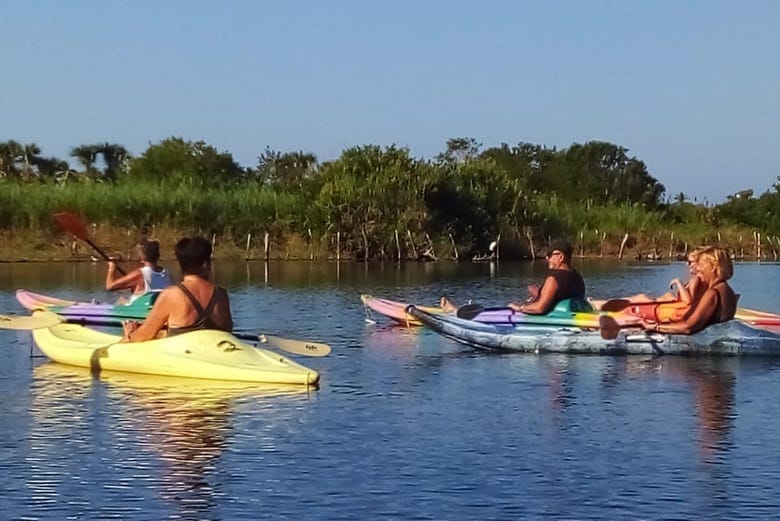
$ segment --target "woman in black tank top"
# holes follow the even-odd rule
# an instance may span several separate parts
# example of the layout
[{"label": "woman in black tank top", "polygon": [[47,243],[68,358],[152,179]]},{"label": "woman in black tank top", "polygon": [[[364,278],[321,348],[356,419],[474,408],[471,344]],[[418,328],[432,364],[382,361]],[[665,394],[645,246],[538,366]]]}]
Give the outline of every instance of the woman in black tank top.
[{"label": "woman in black tank top", "polygon": [[197,312],[197,318],[194,323],[188,326],[173,327],[169,325],[168,330],[168,336],[174,335],[196,330],[205,329],[220,329],[219,325],[212,319],[215,305],[219,297],[219,291],[223,288],[215,287],[205,309],[187,287],[178,282],[175,286],[183,292]]},{"label": "woman in black tank top", "polygon": [[125,328],[125,340],[130,341],[142,341],[154,338],[167,327],[169,334],[177,334],[198,329],[215,329],[231,331],[233,324],[227,292],[209,281],[211,270],[211,244],[202,237],[181,239],[176,245],[175,251],[183,276],[182,282],[167,288],[161,292],[147,318],[142,324],[134,323],[127,324]]}]

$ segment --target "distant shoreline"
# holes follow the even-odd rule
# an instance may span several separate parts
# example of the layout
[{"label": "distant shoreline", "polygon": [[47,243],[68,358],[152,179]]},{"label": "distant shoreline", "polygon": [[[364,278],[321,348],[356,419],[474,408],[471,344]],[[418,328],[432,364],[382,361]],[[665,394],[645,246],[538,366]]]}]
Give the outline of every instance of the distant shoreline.
[{"label": "distant shoreline", "polygon": [[[260,233],[238,236],[227,234],[205,234],[214,244],[214,260],[271,261],[339,261],[363,262],[365,256],[359,241],[347,242],[343,234],[339,243],[335,234],[314,239],[293,233],[270,236]],[[0,263],[51,262],[103,262],[102,256],[87,244],[53,228],[27,228],[0,232],[0,242],[3,246],[0,256]],[[388,249],[374,249],[369,256],[369,262],[426,262],[447,261],[470,262],[490,262],[497,254],[500,261],[530,261],[529,252],[534,254],[537,260],[544,260],[545,245],[535,240],[532,253],[527,238],[517,237],[511,239],[502,239],[496,252],[471,255],[463,245],[456,249],[455,244],[445,238],[429,238],[426,246],[409,247]],[[573,237],[574,259],[596,259],[651,262],[673,262],[684,260],[688,251],[703,244],[676,243],[644,240],[632,236],[633,242],[625,246],[621,258],[619,237],[586,243],[584,247]],[[90,240],[108,255],[131,263],[135,261],[134,246],[140,235],[136,229],[101,225],[90,229]],[[175,243],[182,237],[198,234],[196,231],[161,225],[153,228],[146,236],[161,243],[161,260],[171,262]],[[758,246],[753,241],[731,244],[726,240],[714,243],[731,251],[733,259],[743,261],[759,261]],[[760,261],[777,261],[779,252],[776,244],[761,244]]]}]

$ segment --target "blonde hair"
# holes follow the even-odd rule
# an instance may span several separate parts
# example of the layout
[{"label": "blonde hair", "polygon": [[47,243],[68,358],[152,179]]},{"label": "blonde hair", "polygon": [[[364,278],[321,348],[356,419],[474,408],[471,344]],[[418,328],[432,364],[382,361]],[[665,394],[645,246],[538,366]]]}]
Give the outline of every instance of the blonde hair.
[{"label": "blonde hair", "polygon": [[703,251],[709,247],[704,246],[700,246],[690,251],[687,256],[687,261],[694,263],[697,262]]},{"label": "blonde hair", "polygon": [[712,267],[717,279],[725,281],[730,279],[733,275],[733,263],[729,254],[725,249],[717,247],[707,247],[702,249],[698,260],[703,260],[708,263]]}]

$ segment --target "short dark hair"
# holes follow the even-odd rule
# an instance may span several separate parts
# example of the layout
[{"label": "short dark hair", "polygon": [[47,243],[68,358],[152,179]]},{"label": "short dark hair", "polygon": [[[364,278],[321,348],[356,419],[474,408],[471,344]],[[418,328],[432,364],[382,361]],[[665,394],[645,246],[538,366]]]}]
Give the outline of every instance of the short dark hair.
[{"label": "short dark hair", "polygon": [[150,240],[143,238],[138,241],[138,249],[139,253],[144,261],[155,263],[159,260],[160,255],[159,248],[159,242],[155,240]]},{"label": "short dark hair", "polygon": [[573,252],[573,248],[571,244],[566,240],[562,238],[556,238],[551,241],[547,250],[548,258],[554,251],[558,251],[562,252],[567,261],[571,259]]},{"label": "short dark hair", "polygon": [[211,261],[212,247],[208,240],[200,236],[196,236],[191,238],[184,238],[178,241],[175,247],[175,254],[180,266],[183,275],[190,274],[199,274],[204,264]]}]

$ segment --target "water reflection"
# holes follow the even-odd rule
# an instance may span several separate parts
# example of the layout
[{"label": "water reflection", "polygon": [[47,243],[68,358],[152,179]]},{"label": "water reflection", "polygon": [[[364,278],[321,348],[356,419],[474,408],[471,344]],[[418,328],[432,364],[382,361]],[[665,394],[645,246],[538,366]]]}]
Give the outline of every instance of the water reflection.
[{"label": "water reflection", "polygon": [[572,404],[576,396],[573,391],[572,380],[570,373],[570,357],[563,355],[552,355],[545,358],[548,365],[547,371],[550,396],[550,400],[553,411],[562,411]]},{"label": "water reflection", "polygon": [[102,379],[110,384],[110,395],[123,405],[123,427],[133,432],[139,445],[156,453],[162,462],[159,489],[162,499],[174,505],[176,511],[186,515],[201,513],[212,519],[216,503],[215,498],[216,488],[212,482],[217,464],[230,436],[232,400],[254,390],[249,386],[226,386],[220,382],[216,387],[211,383],[182,381],[177,383],[161,382],[156,378],[136,375],[119,375],[109,374]]},{"label": "water reflection", "polygon": [[[549,410],[553,418],[563,419],[577,414],[567,410],[577,408],[578,402],[588,403],[588,391],[582,388],[585,373],[595,370],[601,372],[601,386],[616,403],[622,403],[626,396],[635,396],[637,388],[628,388],[629,382],[658,382],[663,389],[682,389],[685,406],[695,420],[696,427],[695,439],[700,461],[707,464],[719,464],[732,446],[730,435],[736,418],[735,401],[737,374],[740,361],[735,358],[638,357],[580,357],[568,355],[544,355],[539,357],[540,373],[545,375],[549,398]],[[650,411],[655,411],[659,404],[651,405],[646,398],[642,400]],[[564,431],[571,427],[563,421],[558,427]],[[669,421],[668,413],[657,421]],[[638,391],[640,395],[648,391],[644,387]],[[680,399],[680,394],[673,393],[674,400]],[[663,394],[663,400],[669,399],[669,395]],[[662,408],[671,404],[660,404]]]},{"label": "water reflection", "polygon": [[[101,476],[116,487],[117,496],[141,489],[163,505],[156,508],[184,519],[212,519],[220,517],[216,511],[222,491],[219,470],[222,457],[234,439],[233,425],[236,412],[250,403],[283,397],[307,399],[307,390],[298,386],[277,386],[105,372],[97,377],[91,376],[88,370],[47,363],[35,368],[32,389],[33,444],[27,462],[30,468],[28,486],[36,498],[48,498],[48,508],[57,512],[74,507],[60,485],[70,478],[71,467],[91,468],[91,459],[110,460],[109,467],[101,469]],[[64,446],[82,446],[95,436],[112,438],[111,454],[102,453],[104,448],[90,447],[91,453],[85,462],[71,456]],[[129,513],[138,500],[125,497],[111,513],[122,516]],[[141,510],[149,513],[155,510],[154,504],[143,504]],[[121,465],[122,472],[111,475],[110,465]]]},{"label": "water reflection", "polygon": [[[420,327],[406,327],[402,325],[392,324],[367,325],[362,339],[362,343],[367,349],[376,350],[382,353],[390,353],[399,352],[409,354],[416,354],[419,347],[419,339],[422,335],[428,333]],[[371,320],[375,320],[376,315],[369,315]]]},{"label": "water reflection", "polygon": [[645,378],[669,380],[684,384],[690,393],[692,410],[695,414],[697,422],[697,440],[700,457],[703,463],[718,463],[720,456],[727,452],[731,444],[729,437],[736,417],[735,407],[736,375],[740,361],[736,358],[731,358],[639,357],[628,357],[625,367],[626,375],[633,378]]}]

